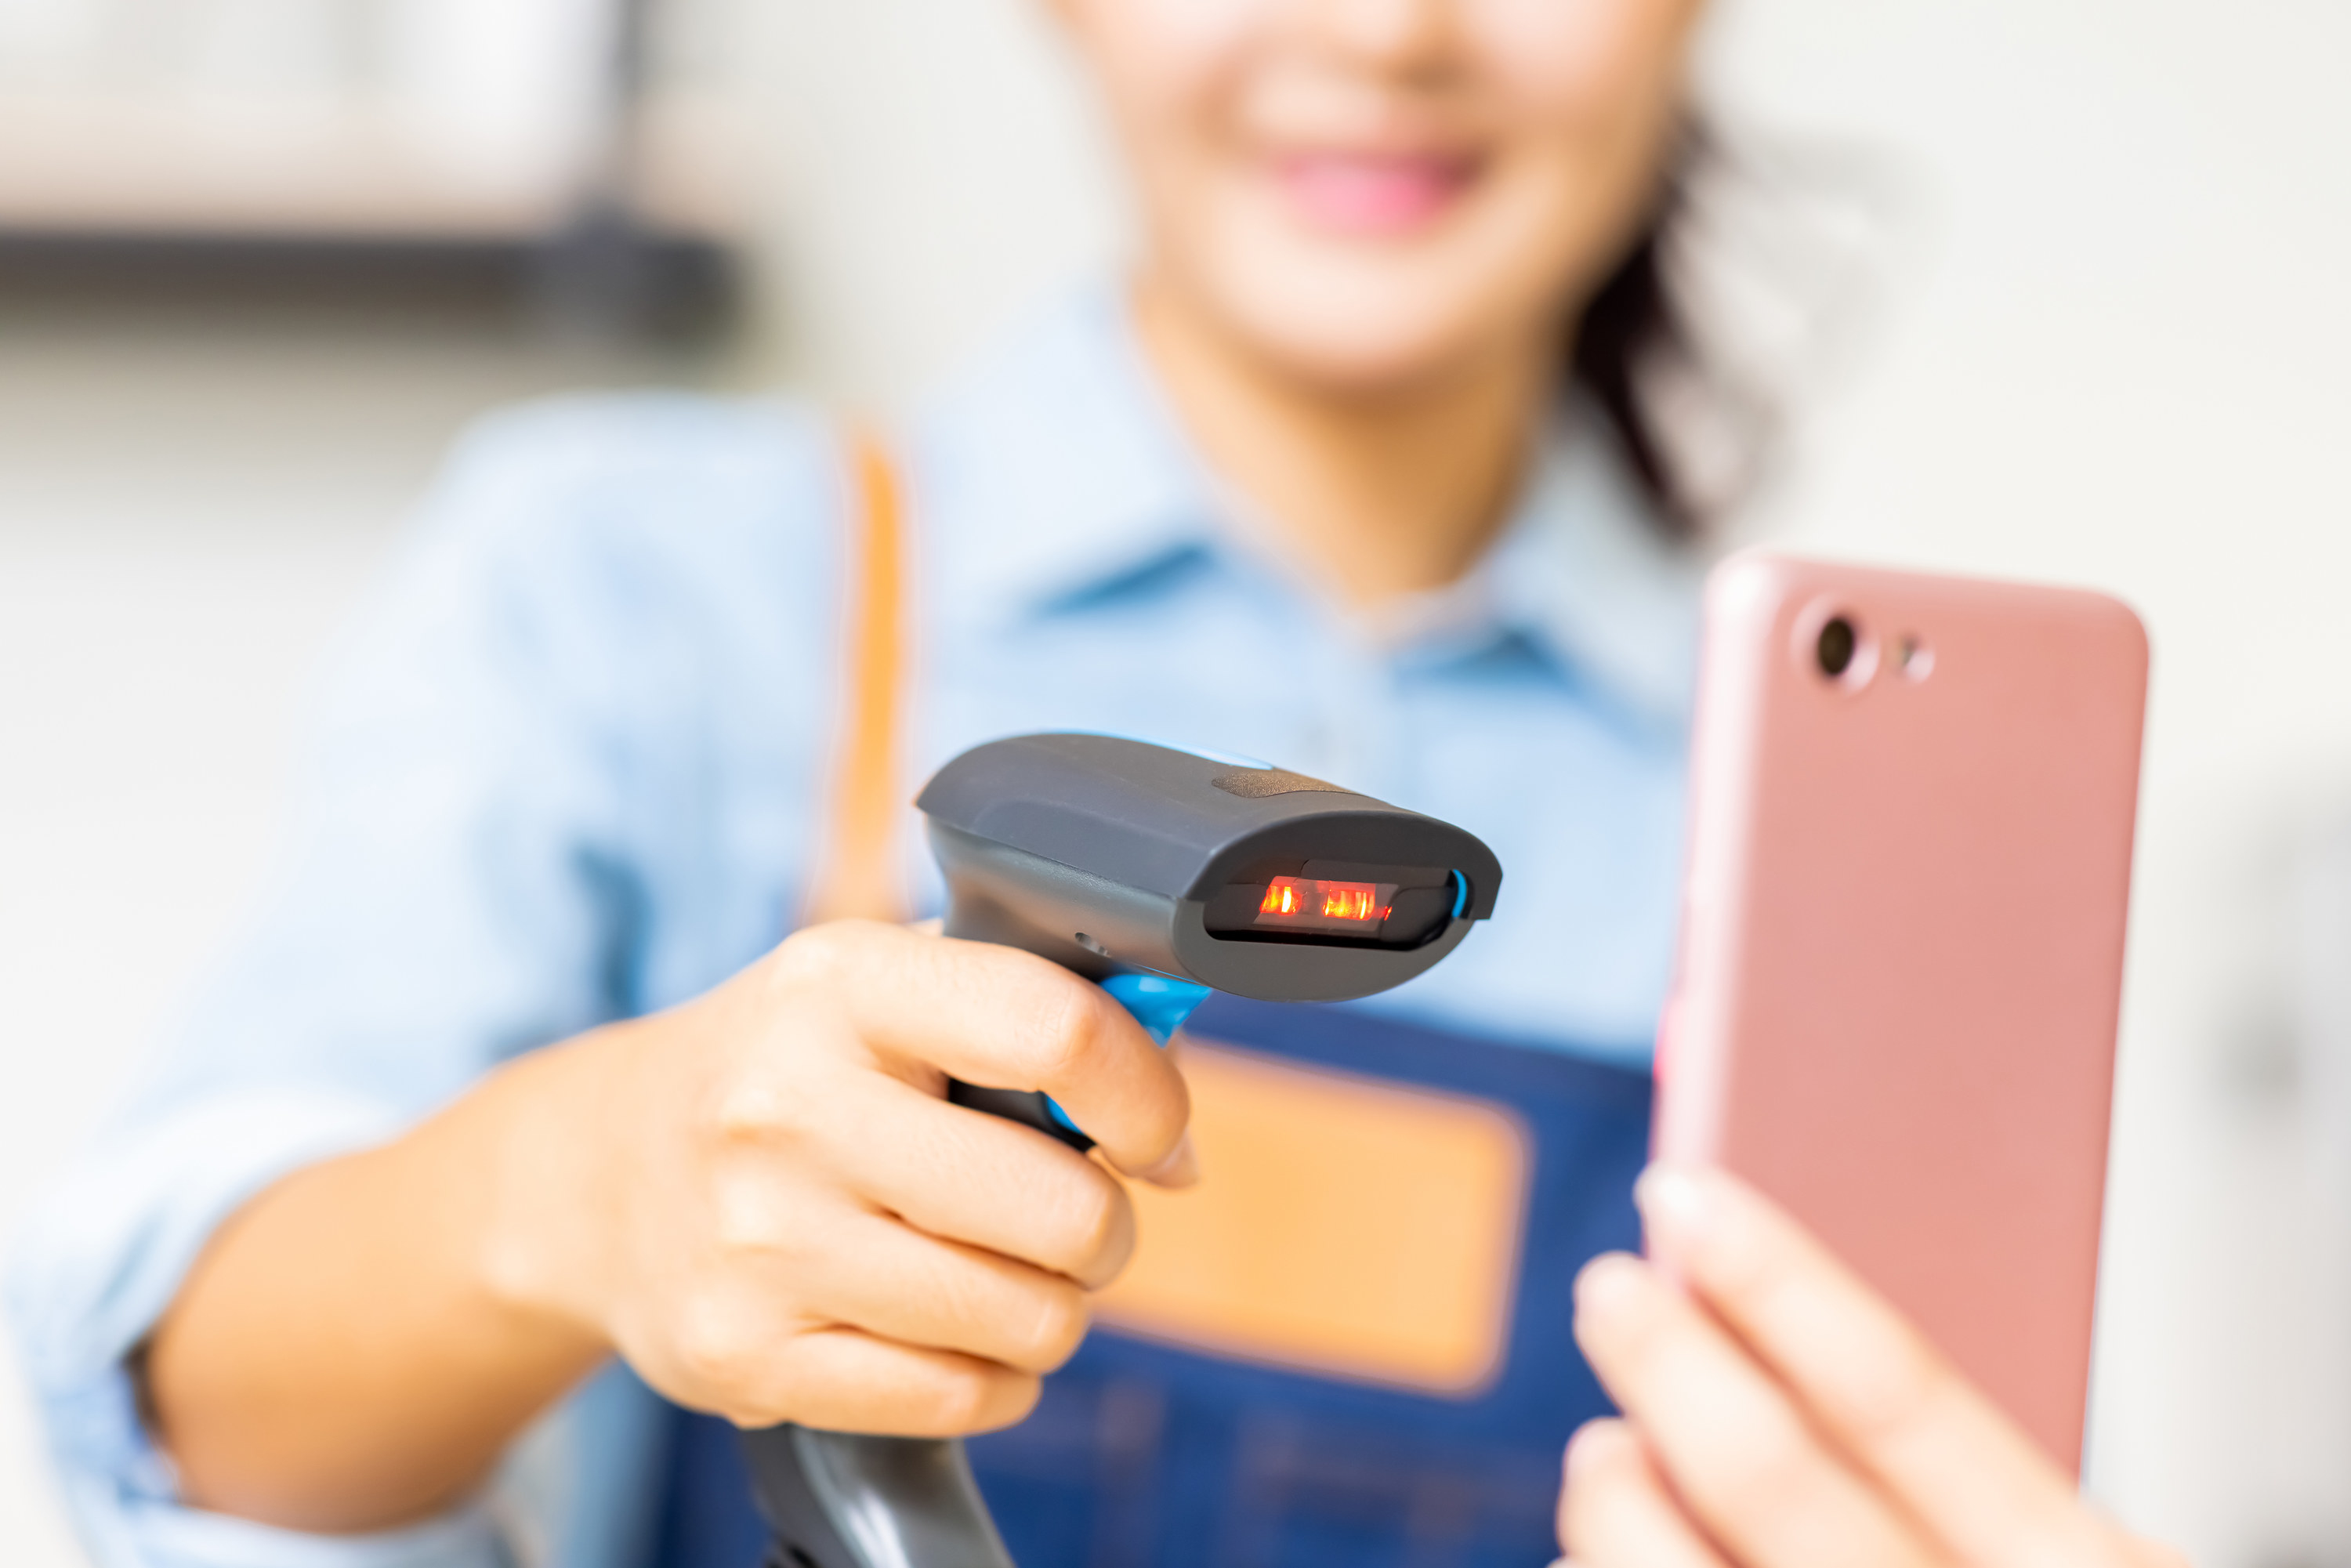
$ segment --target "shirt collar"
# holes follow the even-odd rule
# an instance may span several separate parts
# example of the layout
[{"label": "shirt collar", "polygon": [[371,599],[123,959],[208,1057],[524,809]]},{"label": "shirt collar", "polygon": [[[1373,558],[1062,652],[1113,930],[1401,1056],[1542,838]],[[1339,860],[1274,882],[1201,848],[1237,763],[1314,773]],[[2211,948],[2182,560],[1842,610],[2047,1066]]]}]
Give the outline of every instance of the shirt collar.
[{"label": "shirt collar", "polygon": [[[924,530],[941,582],[953,584],[957,615],[1008,626],[1190,558],[1232,554],[1214,481],[1191,450],[1135,342],[1123,287],[1106,280],[1072,292],[1025,324],[932,402],[916,425],[917,512],[954,525]],[[1406,657],[1515,634],[1644,719],[1677,727],[1687,720],[1695,680],[1701,560],[1655,530],[1617,449],[1591,411],[1571,403],[1552,424],[1510,519],[1481,563],[1458,583],[1388,610],[1369,629],[1375,640]]]},{"label": "shirt collar", "polygon": [[925,531],[925,547],[939,552],[942,581],[952,582],[963,613],[999,625],[1012,623],[1217,543],[1214,490],[1151,376],[1134,335],[1123,289],[1106,280],[1075,290],[1018,328],[925,407],[916,424],[917,515],[952,508],[954,527]]},{"label": "shirt collar", "polygon": [[1424,662],[1472,657],[1515,639],[1637,720],[1678,731],[1689,721],[1695,689],[1703,559],[1697,551],[1670,543],[1654,526],[1618,448],[1591,411],[1572,402],[1547,431],[1512,514],[1479,564],[1454,584],[1384,607],[1359,623],[1369,640],[1400,660]]}]

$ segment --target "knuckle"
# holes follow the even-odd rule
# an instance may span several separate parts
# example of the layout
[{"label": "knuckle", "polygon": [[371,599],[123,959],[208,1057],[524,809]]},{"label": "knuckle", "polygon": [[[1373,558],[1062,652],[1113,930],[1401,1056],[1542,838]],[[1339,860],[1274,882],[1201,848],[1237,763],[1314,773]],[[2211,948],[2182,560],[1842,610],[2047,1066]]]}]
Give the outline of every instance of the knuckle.
[{"label": "knuckle", "polygon": [[763,1074],[739,1073],[731,1076],[712,1093],[705,1122],[706,1134],[719,1145],[762,1145],[791,1128],[794,1096],[786,1092],[783,1086]]},{"label": "knuckle", "polygon": [[988,1424],[996,1404],[996,1385],[1004,1375],[976,1367],[951,1371],[941,1377],[930,1396],[925,1415],[935,1429],[944,1434],[959,1435],[978,1431]]},{"label": "knuckle", "polygon": [[1021,1363],[1024,1369],[1041,1373],[1058,1369],[1074,1354],[1091,1325],[1091,1312],[1083,1293],[1072,1285],[1057,1284],[1040,1292],[1026,1337],[1026,1353]]},{"label": "knuckle", "polygon": [[793,1420],[799,1412],[787,1385],[768,1377],[757,1385],[730,1388],[713,1406],[715,1413],[739,1427],[753,1428],[771,1427]]},{"label": "knuckle", "polygon": [[877,923],[862,920],[846,919],[823,922],[799,929],[779,945],[774,955],[778,977],[790,981],[830,979],[839,977],[853,964],[856,956],[872,942]]},{"label": "knuckle", "polygon": [[771,1400],[759,1398],[731,1401],[716,1406],[712,1412],[740,1430],[750,1431],[785,1424],[790,1420],[790,1411],[776,1406]]},{"label": "knuckle", "polygon": [[1123,1186],[1089,1166],[1083,1181],[1070,1184],[1060,1204],[1049,1267],[1081,1280],[1106,1281],[1124,1265],[1134,1234],[1131,1200]]},{"label": "knuckle", "polygon": [[720,1413],[740,1427],[771,1427],[784,1422],[825,1421],[838,1418],[826,1402],[839,1385],[840,1335],[820,1325],[803,1322],[777,1342],[770,1352],[760,1354],[751,1375],[726,1389],[727,1404],[718,1406]]},{"label": "knuckle", "polygon": [[1094,1290],[1106,1286],[1123,1271],[1134,1252],[1136,1232],[1132,1203],[1124,1190],[1107,1177],[1087,1180],[1083,1186],[1068,1194],[1050,1227],[1046,1243],[1035,1260],[1043,1267]]},{"label": "knuckle", "polygon": [[1021,1048],[1029,1087],[1040,1087],[1062,1081],[1090,1055],[1105,1025],[1105,1009],[1113,1005],[1097,988],[1056,974],[1051,984],[1039,988],[1022,1019]]},{"label": "knuckle", "polygon": [[683,1304],[678,1311],[672,1330],[671,1358],[687,1385],[705,1398],[723,1406],[736,1402],[732,1396],[749,1386],[757,1349],[739,1315],[724,1302],[704,1295]]},{"label": "knuckle", "polygon": [[1172,1092],[1163,1096],[1154,1096],[1147,1103],[1154,1116],[1150,1132],[1151,1147],[1165,1156],[1174,1153],[1189,1125],[1191,1115],[1188,1085],[1179,1071],[1165,1075]]}]

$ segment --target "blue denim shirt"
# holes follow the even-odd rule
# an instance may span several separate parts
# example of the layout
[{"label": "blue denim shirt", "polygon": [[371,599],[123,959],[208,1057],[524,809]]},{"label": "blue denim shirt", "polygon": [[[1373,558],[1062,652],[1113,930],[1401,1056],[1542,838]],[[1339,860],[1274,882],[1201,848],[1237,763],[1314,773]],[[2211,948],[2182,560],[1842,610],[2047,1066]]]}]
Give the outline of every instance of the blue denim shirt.
[{"label": "blue denim shirt", "polygon": [[[516,1053],[702,992],[775,944],[800,907],[829,781],[850,528],[838,429],[787,403],[657,394],[548,402],[491,417],[462,442],[339,671],[316,733],[291,851],[270,902],[137,1092],[38,1212],[15,1253],[10,1305],[72,1511],[108,1568],[484,1568],[518,1559],[597,1568],[633,1563],[649,1521],[653,1400],[622,1368],[600,1376],[526,1438],[483,1500],[447,1518],[390,1534],[328,1539],[275,1531],[182,1507],[166,1461],[141,1428],[123,1367],[214,1228],[244,1199],[294,1167],[392,1136]],[[1562,412],[1502,537],[1465,580],[1373,618],[1342,609],[1259,541],[1187,445],[1135,349],[1116,289],[1081,290],[1023,326],[898,433],[913,497],[915,630],[908,792],[939,762],[982,738],[1044,727],[1108,730],[1261,757],[1465,825],[1489,841],[1507,869],[1497,917],[1436,971],[1365,1006],[1514,1037],[1594,1040],[1621,1061],[1643,1060],[1670,967],[1698,569],[1649,532],[1612,450],[1588,421]],[[911,809],[904,838],[913,905],[936,902]]]}]

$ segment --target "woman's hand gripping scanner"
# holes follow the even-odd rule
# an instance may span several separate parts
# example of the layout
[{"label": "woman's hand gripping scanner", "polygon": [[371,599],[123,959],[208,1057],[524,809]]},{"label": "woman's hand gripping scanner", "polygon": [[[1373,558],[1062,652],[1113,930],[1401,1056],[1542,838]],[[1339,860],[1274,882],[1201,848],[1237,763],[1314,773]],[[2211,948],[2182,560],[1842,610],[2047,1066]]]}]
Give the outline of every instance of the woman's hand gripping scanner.
[{"label": "woman's hand gripping scanner", "polygon": [[[1100,984],[1162,1043],[1210,989],[1277,1001],[1343,1000],[1384,991],[1433,967],[1491,913],[1501,873],[1493,853],[1475,837],[1446,823],[1282,769],[1097,735],[1047,734],[1001,740],[969,750],[943,768],[918,798],[949,893],[946,936],[1022,948]],[[957,1441],[779,1426],[744,1435],[758,1501],[777,1533],[770,1568],[1011,1568]],[[974,1066],[946,1086],[952,1102],[1013,1120],[1082,1152],[1095,1145],[1031,1073],[1012,1076]],[[1107,1140],[1111,1129],[1074,1107]]]}]

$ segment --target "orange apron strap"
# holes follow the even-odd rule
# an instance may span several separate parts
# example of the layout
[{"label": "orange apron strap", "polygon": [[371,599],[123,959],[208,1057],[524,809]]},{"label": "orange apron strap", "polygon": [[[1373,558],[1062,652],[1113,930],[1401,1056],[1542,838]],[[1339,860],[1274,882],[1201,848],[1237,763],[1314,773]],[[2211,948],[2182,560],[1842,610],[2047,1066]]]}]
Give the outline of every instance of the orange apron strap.
[{"label": "orange apron strap", "polygon": [[802,924],[845,917],[904,920],[906,900],[899,860],[902,708],[909,626],[906,604],[906,512],[903,483],[888,452],[871,432],[860,429],[844,441],[849,497],[841,667],[844,684],[823,838]]}]

